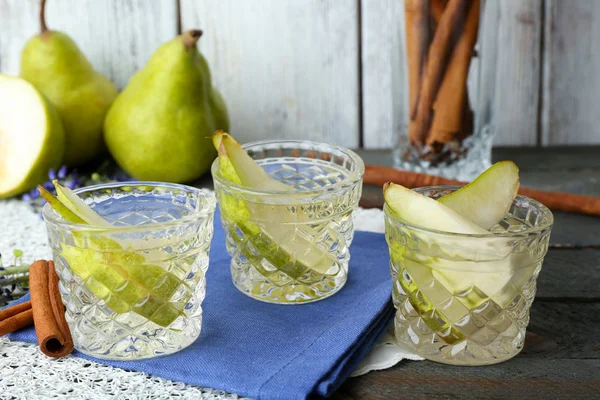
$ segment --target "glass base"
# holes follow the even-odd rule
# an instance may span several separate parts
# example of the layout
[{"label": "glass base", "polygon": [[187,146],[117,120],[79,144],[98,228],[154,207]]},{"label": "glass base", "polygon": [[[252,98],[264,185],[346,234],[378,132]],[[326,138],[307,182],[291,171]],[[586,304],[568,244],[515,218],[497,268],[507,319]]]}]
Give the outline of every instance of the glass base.
[{"label": "glass base", "polygon": [[403,136],[394,151],[393,157],[394,161],[394,167],[414,172],[430,174],[463,181],[471,181],[484,171],[491,166],[491,150],[493,139],[493,132],[491,126],[485,126],[478,135],[473,135],[467,138],[459,145],[455,143],[446,145],[438,154],[433,153],[423,154],[423,151],[416,148],[409,142],[407,137]]},{"label": "glass base", "polygon": [[[148,321],[143,326],[139,327],[133,333],[128,334],[125,327],[117,327],[118,322],[114,321],[104,334],[98,327],[90,327],[88,321],[82,319],[76,323],[68,320],[76,351],[80,352],[96,358],[110,360],[137,360],[173,354],[184,349],[190,345],[199,337],[201,330],[202,317],[201,312],[197,316],[176,321],[168,328],[163,328]],[[131,313],[121,314],[121,318],[130,318],[138,315]]]},{"label": "glass base", "polygon": [[[130,311],[121,313],[117,313],[107,306],[105,301],[92,294],[85,286],[75,279],[62,280],[59,285],[66,309],[65,316],[77,351],[99,359],[114,360],[137,360],[157,357],[172,354],[182,350],[189,346],[200,336],[202,325],[202,309],[201,304],[206,294],[206,281],[203,274],[196,273],[200,278],[194,291],[183,292],[189,295],[182,314],[167,326],[162,326],[137,313]],[[64,278],[68,272],[64,269]],[[67,290],[65,283],[69,286]]]},{"label": "glass base", "polygon": [[233,259],[230,264],[233,283],[239,291],[254,299],[269,303],[280,304],[298,304],[315,302],[324,299],[333,295],[343,288],[347,280],[347,268],[340,269],[336,275],[321,275],[317,279],[304,283],[279,279],[283,273],[277,272],[268,277],[264,277],[249,263],[238,263]]},{"label": "glass base", "polygon": [[[448,332],[434,332],[412,306],[409,300],[406,298],[401,301],[394,321],[396,338],[401,345],[412,352],[429,360],[451,365],[474,366],[490,365],[509,360],[521,352],[524,345],[528,317],[518,320],[512,320],[506,311],[494,318],[493,322],[472,331],[467,339],[458,341],[454,340],[446,341],[442,336]],[[521,312],[529,313],[523,309]]]}]

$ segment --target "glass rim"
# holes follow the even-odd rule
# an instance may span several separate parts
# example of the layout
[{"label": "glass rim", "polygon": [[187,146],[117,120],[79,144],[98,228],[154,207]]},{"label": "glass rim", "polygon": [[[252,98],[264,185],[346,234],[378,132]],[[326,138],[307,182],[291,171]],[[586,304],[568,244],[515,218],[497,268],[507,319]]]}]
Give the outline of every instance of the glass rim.
[{"label": "glass rim", "polygon": [[[451,232],[426,228],[422,226],[414,225],[399,220],[393,210],[385,203],[383,209],[385,216],[390,217],[395,225],[412,230],[427,233],[446,236],[456,238],[480,238],[484,239],[497,238],[523,238],[528,237],[534,234],[538,235],[553,226],[554,218],[550,209],[538,201],[526,196],[517,194],[515,200],[526,201],[540,210],[541,214],[541,223],[535,225],[518,232],[493,233],[481,234],[471,234]],[[413,191],[418,192],[430,190],[457,190],[463,186],[449,185],[440,185],[438,186],[429,186],[412,189]]]},{"label": "glass rim", "polygon": [[123,182],[104,183],[77,188],[73,192],[77,194],[110,188],[115,188],[131,186],[146,186],[163,187],[191,192],[208,201],[204,206],[181,218],[170,221],[141,225],[105,227],[89,224],[72,222],[67,220],[59,214],[47,203],[43,206],[42,213],[45,222],[53,224],[63,228],[71,229],[75,228],[80,231],[109,232],[124,232],[154,230],[183,225],[193,222],[199,218],[208,216],[214,212],[216,208],[216,203],[215,194],[206,189],[203,189],[181,184],[153,181],[121,181]]},{"label": "glass rim", "polygon": [[294,190],[296,191],[277,190],[259,189],[240,184],[237,184],[229,180],[222,175],[219,164],[218,157],[213,161],[211,168],[211,173],[215,181],[233,191],[248,195],[282,197],[284,198],[292,196],[296,199],[301,199],[332,194],[332,189],[338,188],[340,189],[353,186],[362,181],[365,170],[365,164],[361,157],[354,151],[344,147],[327,143],[308,140],[288,139],[279,139],[275,140],[262,140],[249,142],[241,146],[245,150],[251,150],[252,147],[278,144],[282,145],[289,144],[301,144],[306,147],[309,146],[326,146],[333,151],[337,151],[344,154],[355,163],[357,167],[356,171],[350,171],[349,175],[340,181],[320,188],[304,191]]}]

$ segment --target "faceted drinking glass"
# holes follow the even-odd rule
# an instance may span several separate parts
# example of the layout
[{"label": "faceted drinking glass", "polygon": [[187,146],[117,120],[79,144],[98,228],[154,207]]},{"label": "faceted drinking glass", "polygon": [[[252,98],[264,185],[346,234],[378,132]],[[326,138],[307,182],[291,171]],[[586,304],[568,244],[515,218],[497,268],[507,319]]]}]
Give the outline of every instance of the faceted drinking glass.
[{"label": "faceted drinking glass", "polygon": [[[547,252],[553,217],[549,209],[538,202],[523,196],[517,196],[505,218],[492,228],[489,235],[467,235],[431,230],[402,223],[386,205],[385,210],[386,238],[390,249],[394,305],[396,309],[395,330],[398,341],[413,352],[433,361],[457,365],[482,365],[498,363],[512,358],[522,350],[531,307],[536,291],[536,280],[541,269],[544,256]],[[417,192],[436,199],[457,189],[456,187],[430,187],[417,189]]]},{"label": "faceted drinking glass", "polygon": [[205,296],[206,286],[205,274],[209,264],[209,250],[213,233],[214,197],[211,193],[183,185],[149,182],[128,182],[93,186],[80,189],[75,192],[101,216],[115,226],[109,229],[70,222],[62,218],[47,204],[43,211],[57,274],[60,278],[60,290],[66,309],[66,316],[77,350],[98,358],[109,359],[141,359],[174,353],[190,345],[200,334],[202,322],[202,302]]},{"label": "faceted drinking glass", "polygon": [[212,167],[216,194],[227,239],[227,250],[232,257],[231,270],[233,282],[240,291],[249,296],[266,302],[287,304],[311,302],[331,296],[344,286],[348,275],[349,247],[354,235],[352,215],[357,208],[361,193],[364,163],[354,152],[337,146],[309,141],[284,140],[255,142],[243,146],[249,155],[275,179],[289,186],[289,190],[268,190],[252,188],[233,183],[224,177],[217,159]]}]

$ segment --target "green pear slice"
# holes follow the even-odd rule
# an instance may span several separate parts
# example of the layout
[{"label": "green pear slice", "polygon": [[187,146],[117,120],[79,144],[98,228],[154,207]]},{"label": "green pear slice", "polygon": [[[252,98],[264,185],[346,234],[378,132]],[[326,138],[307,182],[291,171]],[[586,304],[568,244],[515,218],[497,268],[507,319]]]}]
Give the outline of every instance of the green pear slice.
[{"label": "green pear slice", "polygon": [[86,221],[85,221],[71,210],[70,208],[65,205],[57,198],[40,185],[38,185],[37,189],[40,194],[50,205],[56,212],[68,221],[74,223],[82,224],[86,224]]},{"label": "green pear slice", "polygon": [[[504,237],[495,237],[488,231],[470,221],[442,203],[396,184],[391,183],[384,186],[384,199],[394,216],[410,225],[426,229],[421,231],[415,230],[414,234],[418,237],[420,246],[424,246],[424,250],[428,256],[455,261],[465,260],[482,263],[506,258],[511,253],[510,240]],[[447,233],[454,233],[458,235],[452,235]]]},{"label": "green pear slice", "polygon": [[222,139],[222,143],[227,153],[233,167],[243,185],[253,188],[265,190],[293,191],[291,187],[280,182],[274,179],[246,153],[242,146],[229,135],[224,135]]},{"label": "green pear slice", "polygon": [[[297,279],[303,275],[312,271],[325,275],[336,261],[330,254],[307,237],[297,234],[294,227],[284,223],[291,217],[283,212],[276,211],[259,204],[248,204],[244,201],[235,199],[230,196],[223,196],[219,201],[224,217],[234,222],[237,226],[247,237],[259,254],[266,259],[280,271],[285,273],[293,279]],[[217,146],[220,169],[224,177],[232,182],[259,189],[270,190],[292,191],[292,188],[271,178],[266,171],[255,162],[231,136],[219,130],[213,137],[213,144]],[[245,243],[237,243],[245,257],[251,260],[257,257],[250,252]],[[259,263],[254,264],[263,275],[268,275],[269,271],[261,271]],[[251,221],[250,218],[264,220],[260,225]],[[308,232],[308,236],[313,236],[314,232]],[[237,238],[236,234],[232,233],[232,237]]]},{"label": "green pear slice", "polygon": [[[75,245],[63,244],[60,254],[67,262],[75,274],[83,280],[86,287],[95,295],[104,300],[107,306],[117,313],[134,312],[147,318],[157,324],[164,327],[168,326],[180,315],[189,296],[185,296],[180,302],[174,303],[169,301],[173,295],[184,283],[160,266],[149,264],[145,258],[135,251],[125,250],[122,243],[104,235],[110,234],[111,225],[88,206],[74,192],[55,183],[59,199],[41,187],[37,187],[41,195],[57,213],[70,222],[82,224],[90,224],[87,219],[91,218],[100,229],[96,232],[73,232]],[[60,200],[61,194],[66,203]],[[85,207],[81,207],[82,202]]]},{"label": "green pear slice", "polygon": [[421,226],[425,228],[440,231],[467,234],[488,234],[489,232],[455,212],[449,207],[435,200],[406,188],[400,185],[389,183],[384,186],[384,198],[387,205],[403,220],[414,226]]},{"label": "green pear slice", "polygon": [[489,229],[496,224],[506,216],[519,189],[519,169],[513,161],[500,161],[486,170],[473,181],[460,189],[437,200],[482,228]]},{"label": "green pear slice", "polygon": [[87,224],[98,227],[113,227],[110,223],[99,215],[77,195],[73,191],[66,187],[60,185],[56,179],[53,181],[57,194],[58,200],[67,207],[75,214],[87,223]]},{"label": "green pear slice", "polygon": [[9,197],[23,192],[34,187],[45,180],[49,169],[59,167],[64,153],[65,137],[62,124],[55,109],[34,86],[22,79],[0,74],[0,198]]}]

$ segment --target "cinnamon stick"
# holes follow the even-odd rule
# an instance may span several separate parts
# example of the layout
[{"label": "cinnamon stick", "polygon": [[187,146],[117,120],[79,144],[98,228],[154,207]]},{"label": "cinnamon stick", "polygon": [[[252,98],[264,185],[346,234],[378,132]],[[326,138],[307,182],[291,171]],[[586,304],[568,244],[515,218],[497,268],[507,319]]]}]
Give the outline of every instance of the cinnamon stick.
[{"label": "cinnamon stick", "polygon": [[418,96],[420,89],[425,56],[427,52],[428,36],[428,16],[429,0],[405,0],[406,41],[407,49],[409,88],[409,114],[413,120],[416,114],[418,101]]},{"label": "cinnamon stick", "polygon": [[453,34],[457,26],[461,25],[467,3],[467,0],[449,0],[448,4],[445,9],[442,15],[437,28],[427,56],[427,62],[418,99],[417,113],[414,124],[409,125],[409,137],[412,144],[423,144],[428,133],[432,115],[432,108],[435,97],[440,85],[442,76],[446,65],[446,60],[450,52],[453,40]]},{"label": "cinnamon stick", "polygon": [[0,336],[20,330],[33,324],[33,316],[31,302],[26,302],[0,310]]},{"label": "cinnamon stick", "polygon": [[60,295],[58,285],[58,277],[54,269],[54,265],[53,261],[38,260],[30,266],[30,291],[34,322],[39,345],[42,352],[48,356],[53,357],[63,357],[70,353],[73,349],[73,342],[64,314],[64,307]]},{"label": "cinnamon stick", "polygon": [[435,143],[446,143],[456,137],[463,129],[463,119],[467,93],[467,79],[470,63],[478,32],[480,8],[480,0],[473,0],[467,15],[465,24],[451,57],[433,107],[434,113],[431,129],[426,142],[429,146]]},{"label": "cinnamon stick", "polygon": [[431,14],[436,24],[440,22],[438,21],[440,20],[445,8],[446,4],[446,0],[431,0],[430,8],[431,10]]},{"label": "cinnamon stick", "polygon": [[[394,169],[392,168],[373,165],[365,165],[364,183],[373,185],[382,186],[388,182],[393,182],[409,188],[444,185],[461,186],[465,185],[467,182],[458,181],[437,176]],[[553,192],[521,187],[519,190],[519,194],[529,197],[542,203],[552,210],[573,213],[577,213],[594,216],[600,216],[600,197],[596,197],[560,192]]]}]

